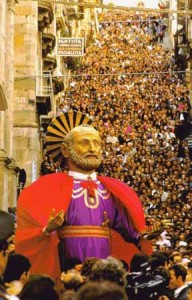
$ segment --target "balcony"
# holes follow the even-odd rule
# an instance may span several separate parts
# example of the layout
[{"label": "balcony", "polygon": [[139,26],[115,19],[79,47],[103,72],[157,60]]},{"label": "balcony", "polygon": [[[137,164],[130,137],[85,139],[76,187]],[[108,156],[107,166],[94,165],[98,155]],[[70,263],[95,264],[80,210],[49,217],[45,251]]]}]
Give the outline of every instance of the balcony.
[{"label": "balcony", "polygon": [[39,117],[41,115],[46,115],[51,111],[50,98],[49,96],[37,96],[36,101],[36,106]]},{"label": "balcony", "polygon": [[187,64],[187,62],[191,62],[192,60],[192,39],[190,38],[190,34],[186,32],[185,26],[184,26],[179,29],[174,36],[175,42],[175,50],[176,58],[180,57],[179,56],[179,55],[184,58],[182,59],[185,60],[185,64]]},{"label": "balcony", "polygon": [[52,110],[53,104],[53,91],[51,73],[49,72],[45,72],[41,75],[37,76],[36,87],[36,103],[38,115],[46,115]]},{"label": "balcony", "polygon": [[43,57],[48,56],[46,55],[52,52],[54,48],[56,43],[56,39],[54,35],[50,33],[43,33],[42,36],[42,53]]},{"label": "balcony", "polygon": [[52,119],[53,118],[46,115],[41,115],[40,118],[40,125],[42,128],[44,133],[45,132],[47,131],[47,128],[51,122]]},{"label": "balcony", "polygon": [[83,20],[84,18],[84,7],[83,6],[79,6],[78,9],[78,18],[79,20]]},{"label": "balcony", "polygon": [[56,6],[56,20],[57,30],[61,30],[59,29],[65,30],[66,25],[65,24],[65,14],[63,6],[64,5],[58,4]]},{"label": "balcony", "polygon": [[54,12],[53,8],[53,3],[48,2],[43,0],[39,0],[38,3],[38,25],[39,31],[43,32],[46,27],[50,27],[49,26],[52,22],[54,17],[53,12]]},{"label": "balcony", "polygon": [[[84,18],[84,6],[83,5],[79,5],[78,8],[78,18],[79,20],[83,20]],[[83,0],[78,0],[79,3],[83,4]]]},{"label": "balcony", "polygon": [[53,80],[53,90],[54,94],[57,94],[64,90],[64,86],[63,79],[60,77],[53,77],[52,82]]},{"label": "balcony", "polygon": [[47,54],[47,56],[43,58],[44,66],[43,70],[47,71],[51,71],[55,69],[57,67],[57,63],[56,56],[53,54]]},{"label": "balcony", "polygon": [[71,20],[76,19],[77,20],[78,19],[78,15],[76,11],[76,8],[72,7],[69,7],[68,6],[67,11],[68,20]]}]

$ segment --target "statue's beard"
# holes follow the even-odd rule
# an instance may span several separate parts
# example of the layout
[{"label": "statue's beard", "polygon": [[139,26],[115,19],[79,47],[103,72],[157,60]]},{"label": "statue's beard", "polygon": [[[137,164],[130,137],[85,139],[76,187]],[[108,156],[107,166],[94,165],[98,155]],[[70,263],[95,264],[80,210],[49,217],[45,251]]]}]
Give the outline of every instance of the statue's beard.
[{"label": "statue's beard", "polygon": [[102,159],[101,155],[98,156],[94,158],[92,157],[87,157],[93,154],[89,153],[85,153],[87,154],[83,156],[78,155],[74,150],[72,146],[70,146],[68,150],[69,150],[69,152],[71,160],[74,164],[74,165],[83,170],[90,171],[95,170],[100,166]]}]

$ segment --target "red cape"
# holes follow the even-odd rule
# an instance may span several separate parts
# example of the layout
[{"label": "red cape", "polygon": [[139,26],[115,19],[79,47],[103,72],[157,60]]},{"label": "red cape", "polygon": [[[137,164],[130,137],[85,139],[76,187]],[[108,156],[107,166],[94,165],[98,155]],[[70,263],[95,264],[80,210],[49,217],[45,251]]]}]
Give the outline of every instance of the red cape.
[{"label": "red cape", "polygon": [[[42,233],[43,228],[47,225],[48,219],[53,208],[57,211],[62,210],[66,211],[70,202],[73,188],[73,178],[64,173],[56,173],[40,177],[36,182],[35,182],[23,190],[18,200],[17,213],[17,223],[15,247],[16,247],[16,252],[24,255],[28,257],[32,265],[31,269],[32,273],[44,273],[56,278],[60,275],[59,259],[58,254],[58,247],[59,240],[56,233],[54,233],[49,237],[44,236]],[[98,176],[98,178],[115,197],[126,207],[128,215],[131,219],[134,226],[139,232],[145,229],[144,213],[138,197],[133,190],[121,181],[111,178],[102,176]],[[119,234],[112,232],[112,256],[130,261],[131,257],[139,251],[134,245],[123,241]],[[123,244],[127,244],[124,248]]]}]

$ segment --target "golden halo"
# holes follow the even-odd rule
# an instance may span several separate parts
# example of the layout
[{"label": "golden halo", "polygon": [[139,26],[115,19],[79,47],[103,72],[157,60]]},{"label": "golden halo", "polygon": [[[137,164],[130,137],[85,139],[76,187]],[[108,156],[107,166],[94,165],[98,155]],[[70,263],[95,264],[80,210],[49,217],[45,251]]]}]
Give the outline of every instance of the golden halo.
[{"label": "golden halo", "polygon": [[83,124],[90,124],[90,126],[92,122],[91,120],[87,115],[82,113],[78,111],[68,111],[70,112],[63,113],[57,117],[53,118],[50,124],[47,129],[45,140],[46,140],[46,153],[55,161],[53,162],[57,162],[61,165],[63,164],[64,160],[64,158],[60,150],[63,139],[67,133],[71,131],[73,128]]}]

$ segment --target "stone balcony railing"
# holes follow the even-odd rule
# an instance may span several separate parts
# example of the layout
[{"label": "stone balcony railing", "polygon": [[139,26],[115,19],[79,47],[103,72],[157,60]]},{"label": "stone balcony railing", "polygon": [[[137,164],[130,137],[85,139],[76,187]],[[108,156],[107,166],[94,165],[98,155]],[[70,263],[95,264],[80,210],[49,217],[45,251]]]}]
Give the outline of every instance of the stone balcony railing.
[{"label": "stone balcony railing", "polygon": [[43,58],[43,61],[44,65],[43,70],[47,71],[51,71],[55,69],[57,66],[57,62],[56,55],[54,54],[47,54],[47,56]]},{"label": "stone balcony railing", "polygon": [[73,19],[77,20],[78,18],[77,10],[76,7],[67,7],[67,14],[68,20],[73,20]]},{"label": "stone balcony railing", "polygon": [[54,17],[54,4],[50,2],[43,0],[38,0],[38,25],[39,31],[43,32],[45,28],[49,26],[52,22]]},{"label": "stone balcony railing", "polygon": [[55,95],[56,95],[62,91],[64,90],[64,85],[63,78],[61,77],[55,77],[52,79],[53,83],[53,91]]},{"label": "stone balcony railing", "polygon": [[37,76],[36,83],[36,103],[38,115],[47,115],[53,108],[53,90],[52,81],[51,72],[43,72],[43,74],[39,74],[41,75]]},{"label": "stone balcony railing", "polygon": [[54,35],[51,33],[42,33],[42,55],[43,57],[48,56],[46,55],[52,52],[54,48],[56,43],[56,39]]},{"label": "stone balcony railing", "polygon": [[60,29],[64,30],[66,26],[65,23],[65,10],[63,5],[59,4],[57,4],[56,7],[56,18],[57,30],[61,30]]}]

